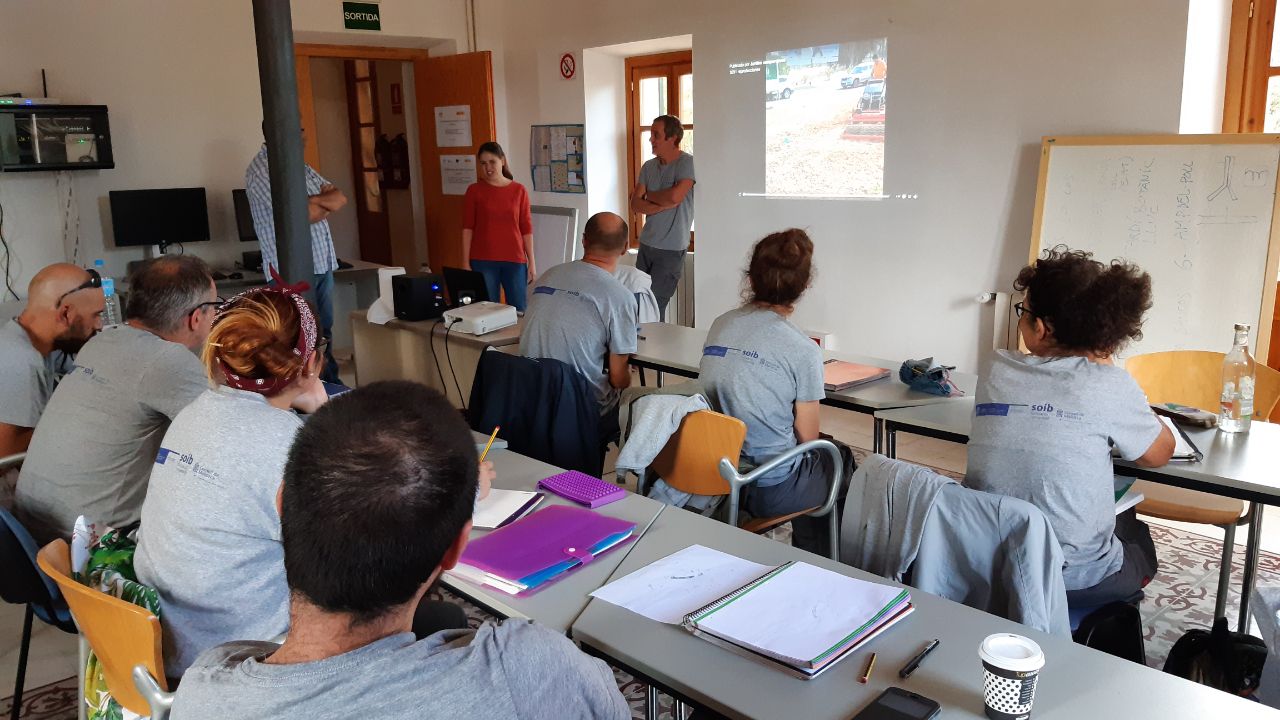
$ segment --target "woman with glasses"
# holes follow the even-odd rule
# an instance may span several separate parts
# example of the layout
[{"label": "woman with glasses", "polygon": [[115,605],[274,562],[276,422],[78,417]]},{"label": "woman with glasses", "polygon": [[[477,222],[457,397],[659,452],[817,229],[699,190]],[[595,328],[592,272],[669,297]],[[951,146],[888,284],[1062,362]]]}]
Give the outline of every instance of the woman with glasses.
[{"label": "woman with glasses", "polygon": [[179,678],[200,652],[233,639],[271,639],[285,632],[290,624],[276,498],[289,448],[303,421],[298,413],[312,413],[328,399],[319,379],[323,358],[323,340],[311,305],[292,287],[250,289],[219,306],[202,357],[211,387],[177,415],[165,435],[155,462],[143,508],[135,563],[140,581],[158,590],[162,604],[166,674]]},{"label": "woman with glasses", "polygon": [[971,487],[1028,500],[1046,514],[1062,546],[1068,602],[1072,607],[1095,607],[1114,601],[1133,601],[1154,574],[1157,561],[1149,530],[1131,510],[1116,516],[1112,460],[1112,447],[1125,459],[1150,468],[1167,463],[1176,444],[1171,433],[1155,416],[1135,380],[1112,360],[1128,340],[1140,338],[1144,313],[1151,307],[1151,277],[1134,265],[1116,261],[1106,264],[1093,260],[1091,254],[1058,246],[1021,271],[1013,286],[1026,295],[1017,306],[1019,332],[1029,354],[999,350],[977,389],[975,416],[968,448],[967,479]]}]

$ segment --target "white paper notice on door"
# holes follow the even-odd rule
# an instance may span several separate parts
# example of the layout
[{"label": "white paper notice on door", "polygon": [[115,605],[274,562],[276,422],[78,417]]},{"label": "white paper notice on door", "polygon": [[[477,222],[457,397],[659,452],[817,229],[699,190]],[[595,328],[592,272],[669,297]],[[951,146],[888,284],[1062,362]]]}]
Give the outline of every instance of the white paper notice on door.
[{"label": "white paper notice on door", "polygon": [[472,146],[471,121],[471,110],[469,105],[456,105],[454,106],[439,106],[434,109],[436,128],[436,137],[437,147],[468,147]]},{"label": "white paper notice on door", "polygon": [[441,155],[440,160],[442,195],[464,195],[468,187],[476,181],[476,158],[471,155]]}]

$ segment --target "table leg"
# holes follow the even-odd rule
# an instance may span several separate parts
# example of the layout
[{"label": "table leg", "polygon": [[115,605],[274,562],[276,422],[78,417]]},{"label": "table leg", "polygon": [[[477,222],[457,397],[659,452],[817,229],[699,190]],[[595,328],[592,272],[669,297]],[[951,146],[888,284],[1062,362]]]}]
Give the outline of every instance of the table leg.
[{"label": "table leg", "polygon": [[882,453],[882,445],[883,445],[882,434],[884,430],[884,421],[879,418],[875,418],[873,425],[873,453]]},{"label": "table leg", "polygon": [[888,458],[896,458],[896,437],[897,429],[885,423],[885,453]]},{"label": "table leg", "polygon": [[658,370],[660,371],[656,371],[656,383],[659,388],[664,387],[664,377],[662,371]]},{"label": "table leg", "polygon": [[1249,626],[1249,611],[1250,597],[1254,589],[1259,558],[1261,535],[1263,508],[1258,502],[1250,503],[1250,511],[1252,515],[1249,525],[1239,613],[1238,631],[1242,633],[1248,632]]},{"label": "table leg", "polygon": [[646,687],[645,706],[645,720],[658,720],[660,710],[659,705],[659,694],[656,688],[651,685]]},{"label": "table leg", "polygon": [[646,375],[645,368],[641,367],[636,368],[638,371],[640,386],[645,388],[646,384]]}]

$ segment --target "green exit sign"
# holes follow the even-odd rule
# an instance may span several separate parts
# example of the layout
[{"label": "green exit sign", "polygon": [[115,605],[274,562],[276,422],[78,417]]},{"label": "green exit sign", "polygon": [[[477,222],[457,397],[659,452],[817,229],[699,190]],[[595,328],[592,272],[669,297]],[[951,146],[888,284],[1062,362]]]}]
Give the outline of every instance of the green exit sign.
[{"label": "green exit sign", "polygon": [[343,2],[344,28],[351,29],[381,31],[379,4],[375,3],[359,2]]}]

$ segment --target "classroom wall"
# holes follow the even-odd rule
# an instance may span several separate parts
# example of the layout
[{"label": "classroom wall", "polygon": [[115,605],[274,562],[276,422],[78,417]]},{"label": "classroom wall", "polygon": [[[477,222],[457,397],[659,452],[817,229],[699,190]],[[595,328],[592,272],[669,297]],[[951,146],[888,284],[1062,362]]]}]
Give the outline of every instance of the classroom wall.
[{"label": "classroom wall", "polygon": [[[185,0],[167,3],[150,0],[60,0],[4,0],[4,22],[0,22],[0,91],[40,95],[40,68],[48,69],[50,94],[66,102],[109,105],[116,169],[67,173],[74,196],[72,215],[79,219],[82,264],[103,256],[111,273],[123,274],[128,261],[143,257],[142,249],[112,247],[106,206],[107,191],[115,189],[192,186],[207,187],[213,242],[193,244],[186,249],[224,267],[254,245],[236,241],[230,191],[243,185],[243,171],[261,143],[261,103],[250,3],[221,0]],[[295,35],[299,41],[431,47],[434,54],[466,48],[465,9],[461,0],[381,0],[382,33],[342,30],[341,4],[330,0],[292,0]],[[30,276],[44,265],[64,259],[62,195],[52,173],[0,174],[0,204],[5,209],[4,234],[12,249],[14,284],[23,296]],[[482,7],[497,0],[479,0]]]},{"label": "classroom wall", "polygon": [[[819,276],[794,316],[799,325],[835,332],[841,349],[893,358],[932,356],[966,370],[976,369],[990,344],[991,307],[974,303],[976,293],[1007,286],[1028,253],[1040,137],[1045,134],[1178,132],[1187,23],[1187,3],[1164,0],[1047,0],[1031,3],[1014,0],[865,0],[856,4],[834,0],[743,0],[733,3],[657,1],[646,6],[566,0],[551,14],[542,3],[509,3],[504,32],[508,119],[513,134],[526,133],[531,123],[582,122],[587,101],[583,81],[561,81],[557,68],[561,52],[685,33],[693,34],[697,136],[697,326],[704,327],[738,301],[739,276],[751,244],[769,231],[795,225],[809,230],[818,245]],[[771,50],[887,35],[894,83],[886,149],[886,193],[919,193],[919,200],[851,201],[788,200],[740,197],[745,181],[762,173],[763,103],[755,91],[747,94],[727,74],[728,63],[759,58]],[[534,192],[534,203],[578,206],[585,220],[588,209],[601,209],[591,187],[587,198]],[[527,148],[513,141],[513,162],[527,167]]]}]

